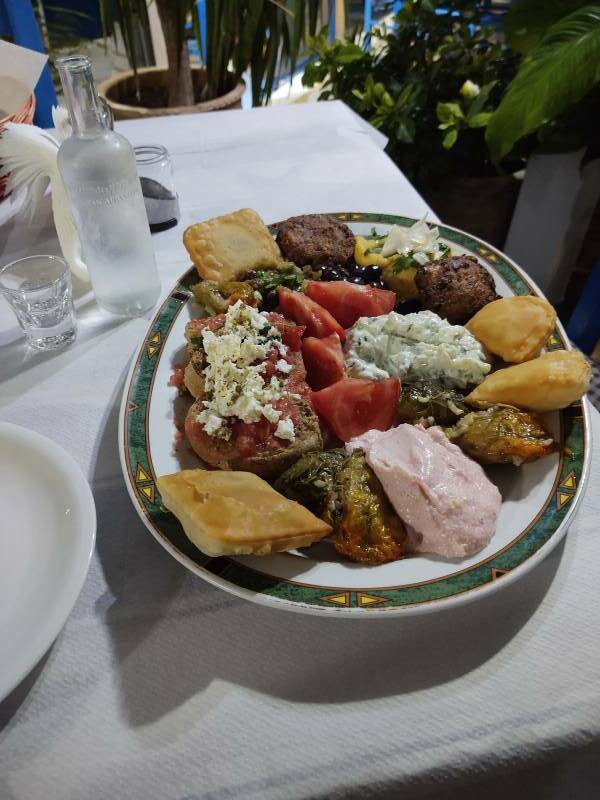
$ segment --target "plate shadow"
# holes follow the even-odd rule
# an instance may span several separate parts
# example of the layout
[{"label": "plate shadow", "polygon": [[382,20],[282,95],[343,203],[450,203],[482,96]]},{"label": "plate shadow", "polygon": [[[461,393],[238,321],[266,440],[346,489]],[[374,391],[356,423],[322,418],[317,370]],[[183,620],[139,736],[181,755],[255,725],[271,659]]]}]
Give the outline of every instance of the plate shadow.
[{"label": "plate shadow", "polygon": [[478,668],[506,646],[535,613],[552,582],[564,550],[561,545],[524,579],[504,591],[460,607],[424,616],[354,620],[291,614],[253,604],[214,588],[188,571],[158,545],[136,514],[122,479],[118,450],[118,419],[121,385],[107,415],[98,450],[92,485],[99,513],[97,550],[109,590],[97,601],[96,612],[103,616],[112,640],[124,712],[132,726],[145,726],[220,682],[238,685],[259,693],[299,703],[345,703],[415,692],[450,682]]}]

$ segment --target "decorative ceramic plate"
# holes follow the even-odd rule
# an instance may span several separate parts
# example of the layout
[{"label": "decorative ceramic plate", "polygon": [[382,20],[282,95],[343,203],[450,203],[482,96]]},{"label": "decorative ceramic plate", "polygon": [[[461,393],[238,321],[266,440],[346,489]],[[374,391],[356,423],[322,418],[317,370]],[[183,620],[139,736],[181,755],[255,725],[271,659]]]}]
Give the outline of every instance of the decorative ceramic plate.
[{"label": "decorative ceramic plate", "polygon": [[[484,596],[526,573],[558,544],[568,527],[580,499],[587,476],[590,451],[586,400],[545,416],[546,425],[560,444],[559,452],[516,469],[503,464],[486,470],[500,490],[503,500],[496,531],[489,545],[475,556],[459,561],[445,561],[436,557],[416,556],[377,566],[364,566],[342,560],[326,541],[302,551],[260,557],[208,558],[187,539],[177,519],[162,505],[155,477],[199,464],[193,453],[175,453],[174,445],[178,390],[168,385],[172,367],[183,359],[185,325],[197,312],[189,287],[199,280],[194,267],[181,278],[155,316],[133,362],[122,403],[119,434],[122,466],[132,500],[147,528],[172,555],[193,572],[221,588],[252,601],[292,611],[359,617],[385,616],[428,612]],[[499,251],[456,229],[439,225],[441,238],[458,254],[474,254],[495,277],[497,291],[503,296],[541,293],[523,271]],[[372,225],[385,232],[393,223],[409,227],[415,219],[370,213],[336,213],[357,234],[369,234]],[[569,348],[564,331],[559,324],[547,343],[547,349]]]},{"label": "decorative ceramic plate", "polygon": [[92,494],[87,481],[75,461],[55,443],[36,432],[7,423],[0,423],[0,504],[4,511],[4,522],[0,527],[0,701],[21,681],[45,653],[59,633],[76,601],[87,573],[95,542],[96,514]]}]

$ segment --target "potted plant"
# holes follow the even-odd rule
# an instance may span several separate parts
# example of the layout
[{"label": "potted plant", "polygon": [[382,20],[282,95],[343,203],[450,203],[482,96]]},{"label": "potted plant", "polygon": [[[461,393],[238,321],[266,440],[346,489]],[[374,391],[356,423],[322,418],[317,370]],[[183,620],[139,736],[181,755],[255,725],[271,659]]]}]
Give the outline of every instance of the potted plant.
[{"label": "potted plant", "polygon": [[512,151],[510,160],[505,159],[500,171],[491,157],[485,139],[485,128],[505,89],[516,73],[519,56],[502,44],[495,30],[484,27],[480,2],[474,0],[408,0],[394,18],[393,27],[376,29],[362,47],[355,41],[328,41],[325,34],[311,40],[312,61],[306,68],[303,81],[307,85],[321,84],[320,99],[340,98],[388,137],[387,152],[445,222],[464,228],[495,244],[503,245],[520,185],[511,173],[523,166],[527,142]]},{"label": "potted plant", "polygon": [[566,2],[548,2],[544,0],[518,0],[505,18],[505,37],[524,57],[517,73],[488,122],[486,136],[492,157],[498,161],[514,149],[516,143],[535,134],[535,151],[528,162],[525,178],[506,244],[506,251],[524,265],[554,302],[561,301],[600,196],[600,148],[597,131],[600,113],[600,2],[573,0]]},{"label": "potted plant", "polygon": [[[317,31],[320,3],[316,0],[206,0],[204,18],[200,20],[196,0],[155,0],[165,40],[169,68],[138,67],[136,43],[136,26],[149,26],[145,0],[100,0],[103,19],[108,32],[113,31],[115,21],[119,22],[126,50],[132,69],[103,82],[99,87],[117,119],[194,112],[239,107],[244,90],[243,73],[250,69],[253,103],[257,105],[269,99],[278,72],[284,64],[292,70],[308,33]],[[202,67],[191,67],[185,35],[186,22],[191,17],[197,40],[206,42]]]}]

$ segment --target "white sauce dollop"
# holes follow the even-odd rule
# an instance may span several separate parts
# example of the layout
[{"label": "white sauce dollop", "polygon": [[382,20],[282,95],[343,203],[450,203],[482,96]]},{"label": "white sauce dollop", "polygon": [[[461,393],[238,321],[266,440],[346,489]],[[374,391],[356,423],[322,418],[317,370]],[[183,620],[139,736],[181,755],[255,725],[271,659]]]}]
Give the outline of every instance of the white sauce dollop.
[{"label": "white sauce dollop", "polygon": [[409,383],[425,379],[442,381],[448,387],[464,388],[468,385],[480,384],[490,370],[482,345],[463,326],[451,325],[430,310],[404,315],[393,312],[386,315],[360,318],[348,332],[345,361],[350,376],[374,379],[383,379],[397,376]]}]

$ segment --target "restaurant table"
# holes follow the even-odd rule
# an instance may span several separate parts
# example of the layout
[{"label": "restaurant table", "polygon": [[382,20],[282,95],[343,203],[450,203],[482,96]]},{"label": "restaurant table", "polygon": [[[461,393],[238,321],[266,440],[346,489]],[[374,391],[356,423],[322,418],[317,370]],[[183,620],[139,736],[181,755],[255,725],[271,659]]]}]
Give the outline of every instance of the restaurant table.
[{"label": "restaurant table", "polygon": [[[79,337],[75,345],[58,354],[29,354],[10,311],[0,307],[0,418],[41,432],[72,453],[90,480],[98,513],[97,543],[87,580],[65,628],[45,658],[0,706],[0,800],[154,800],[274,800],[292,798],[501,797],[598,797],[600,740],[600,458],[594,454],[588,492],[563,544],[521,580],[475,603],[425,616],[363,621],[304,616],[255,605],[214,588],[182,567],[152,538],[133,509],[121,475],[117,439],[118,409],[130,361],[148,319],[124,321],[99,311],[85,287],[76,285]],[[429,211],[424,201],[382,151],[385,139],[338,102],[131,121],[116,125],[134,144],[162,143],[171,151],[182,214],[179,227],[153,236],[164,293],[190,265],[180,237],[187,224],[249,205],[269,222],[308,211],[379,211],[419,217]],[[45,207],[30,226],[18,217],[18,197],[0,204],[0,265],[19,255],[59,250]],[[598,442],[600,416],[592,410],[593,433]],[[3,508],[1,525],[10,522],[9,510]]]}]

